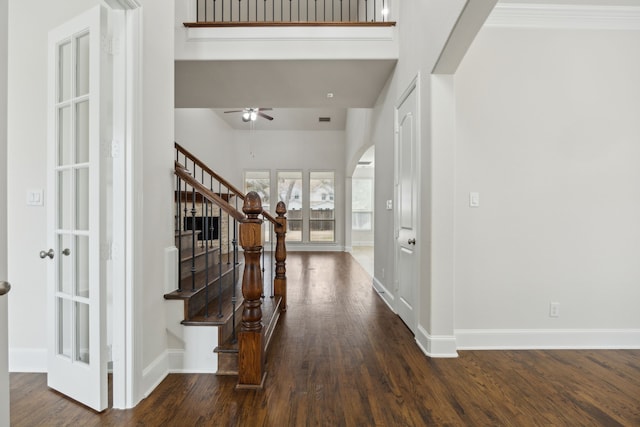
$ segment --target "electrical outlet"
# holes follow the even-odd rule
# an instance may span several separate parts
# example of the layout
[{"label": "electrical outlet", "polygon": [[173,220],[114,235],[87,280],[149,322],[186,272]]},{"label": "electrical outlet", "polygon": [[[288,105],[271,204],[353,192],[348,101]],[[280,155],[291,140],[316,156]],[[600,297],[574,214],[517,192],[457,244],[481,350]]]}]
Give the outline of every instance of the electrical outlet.
[{"label": "electrical outlet", "polygon": [[558,302],[550,302],[549,309],[549,317],[552,317],[556,318],[560,316],[560,303]]}]

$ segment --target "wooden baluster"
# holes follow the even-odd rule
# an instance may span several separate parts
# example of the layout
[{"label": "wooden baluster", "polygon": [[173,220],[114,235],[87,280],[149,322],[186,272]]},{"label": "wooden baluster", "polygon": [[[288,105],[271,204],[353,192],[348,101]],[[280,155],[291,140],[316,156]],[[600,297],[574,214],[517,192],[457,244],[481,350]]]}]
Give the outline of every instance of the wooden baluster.
[{"label": "wooden baluster", "polygon": [[282,297],[281,306],[281,311],[286,311],[287,307],[287,289],[286,266],[286,249],[285,238],[287,226],[287,221],[285,215],[287,211],[284,202],[280,201],[276,207],[277,218],[276,219],[277,223],[274,227],[277,238],[275,257],[276,261],[276,272],[274,282],[274,295]]},{"label": "wooden baluster", "polygon": [[240,244],[243,248],[245,260],[244,273],[242,284],[242,291],[244,299],[241,326],[239,334],[238,375],[238,383],[237,388],[262,388],[266,374],[264,367],[264,346],[262,332],[262,312],[261,308],[262,282],[262,273],[260,263],[260,256],[262,248],[262,237],[261,228],[262,220],[257,217],[262,211],[261,199],[256,192],[249,192],[244,201],[243,211],[248,218],[240,224]]}]

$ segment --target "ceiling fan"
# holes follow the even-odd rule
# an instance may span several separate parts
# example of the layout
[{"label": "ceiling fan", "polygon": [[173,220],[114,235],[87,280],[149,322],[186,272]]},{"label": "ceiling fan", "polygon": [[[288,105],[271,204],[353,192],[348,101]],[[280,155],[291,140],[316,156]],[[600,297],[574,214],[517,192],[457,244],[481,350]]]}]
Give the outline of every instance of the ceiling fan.
[{"label": "ceiling fan", "polygon": [[269,111],[273,108],[250,107],[252,108],[245,108],[241,110],[236,110],[224,111],[224,113],[242,113],[242,122],[248,122],[257,120],[258,116],[271,121],[274,119],[272,116],[263,113],[263,111]]}]

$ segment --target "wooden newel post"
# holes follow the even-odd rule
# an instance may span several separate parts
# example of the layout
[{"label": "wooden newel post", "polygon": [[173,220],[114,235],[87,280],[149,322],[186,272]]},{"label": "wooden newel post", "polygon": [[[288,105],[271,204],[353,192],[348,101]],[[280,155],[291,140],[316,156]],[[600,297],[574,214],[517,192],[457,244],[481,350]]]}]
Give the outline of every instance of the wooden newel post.
[{"label": "wooden newel post", "polygon": [[244,202],[243,211],[248,218],[239,225],[239,241],[244,251],[245,263],[242,284],[242,292],[244,299],[241,325],[239,335],[238,374],[238,388],[262,388],[266,374],[265,369],[264,345],[262,331],[262,322],[261,297],[263,289],[260,259],[262,248],[262,235],[261,230],[262,220],[257,217],[262,211],[261,199],[256,192],[248,192]]},{"label": "wooden newel post", "polygon": [[287,307],[287,290],[286,267],[286,251],[285,236],[287,228],[287,221],[285,215],[287,210],[284,202],[280,201],[276,207],[277,219],[276,217],[277,225],[274,227],[277,239],[275,256],[276,262],[276,269],[274,283],[274,290],[275,296],[282,296],[281,311],[286,311]]}]

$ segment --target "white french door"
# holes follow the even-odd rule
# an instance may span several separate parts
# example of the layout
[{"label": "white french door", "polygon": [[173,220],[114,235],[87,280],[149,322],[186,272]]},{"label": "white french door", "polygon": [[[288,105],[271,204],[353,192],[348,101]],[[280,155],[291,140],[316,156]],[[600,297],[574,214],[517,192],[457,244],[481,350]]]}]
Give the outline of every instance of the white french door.
[{"label": "white french door", "polygon": [[419,177],[418,150],[418,116],[417,91],[416,86],[412,85],[396,110],[396,192],[397,202],[396,225],[396,265],[397,291],[398,295],[396,306],[397,313],[414,334],[417,322],[415,305],[418,304],[418,265],[419,261],[416,249],[416,240],[418,224],[418,181]]},{"label": "white french door", "polygon": [[110,112],[101,93],[108,94],[109,58],[102,48],[102,41],[106,39],[108,12],[103,6],[97,6],[51,31],[49,37],[48,191],[47,216],[48,249],[40,253],[48,262],[48,386],[98,411],[104,410],[108,406],[107,383],[106,309],[106,263],[101,254],[102,245],[105,241],[106,225],[105,172],[101,141],[110,141]]}]

